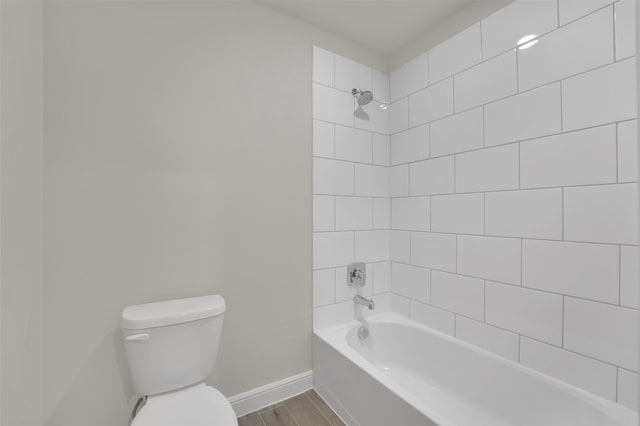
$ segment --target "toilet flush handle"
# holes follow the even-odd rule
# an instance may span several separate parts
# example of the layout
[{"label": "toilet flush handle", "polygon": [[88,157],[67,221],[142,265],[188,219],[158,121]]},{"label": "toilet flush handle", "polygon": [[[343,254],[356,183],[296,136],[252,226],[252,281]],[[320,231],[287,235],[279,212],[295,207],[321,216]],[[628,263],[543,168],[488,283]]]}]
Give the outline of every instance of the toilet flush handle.
[{"label": "toilet flush handle", "polygon": [[130,341],[134,341],[142,343],[144,343],[148,341],[150,337],[147,333],[141,333],[143,334],[138,334],[130,335],[125,338],[125,340]]}]

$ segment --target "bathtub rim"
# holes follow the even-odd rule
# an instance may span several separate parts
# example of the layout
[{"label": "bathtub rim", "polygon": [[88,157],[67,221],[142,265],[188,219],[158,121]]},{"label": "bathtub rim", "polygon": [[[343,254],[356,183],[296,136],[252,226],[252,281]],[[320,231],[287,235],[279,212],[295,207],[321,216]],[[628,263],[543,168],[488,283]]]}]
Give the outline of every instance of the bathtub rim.
[{"label": "bathtub rim", "polygon": [[541,381],[546,384],[567,391],[570,395],[583,401],[609,416],[622,425],[637,425],[638,419],[638,413],[631,409],[553,377],[479,347],[404,316],[391,311],[387,311],[370,315],[361,320],[355,319],[348,322],[329,327],[313,330],[316,336],[335,349],[339,353],[352,361],[356,366],[364,371],[383,386],[388,388],[415,409],[439,424],[455,424],[455,420],[449,418],[427,404],[390,377],[386,375],[376,366],[350,346],[346,339],[349,331],[361,325],[363,321],[370,323],[388,323],[415,328],[458,346],[494,360],[505,365],[506,368],[514,368]]}]

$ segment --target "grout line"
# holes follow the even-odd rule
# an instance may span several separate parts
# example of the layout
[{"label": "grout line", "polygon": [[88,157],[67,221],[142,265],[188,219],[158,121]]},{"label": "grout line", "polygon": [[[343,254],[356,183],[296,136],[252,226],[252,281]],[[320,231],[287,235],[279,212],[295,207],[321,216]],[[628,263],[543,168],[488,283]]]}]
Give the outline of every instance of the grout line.
[{"label": "grout line", "polygon": [[[629,60],[635,61],[636,56],[632,56],[616,61],[614,57],[614,60],[605,64],[574,74],[552,81],[543,83],[533,87],[498,98],[482,103],[457,111],[453,114],[441,117],[435,120],[428,121],[420,124],[420,125],[447,118],[460,113],[466,112],[484,105],[488,105],[506,100],[507,99],[536,90],[543,87],[558,83],[560,83],[573,78],[579,76],[622,62]],[[401,131],[405,131],[418,126],[408,126],[407,128],[395,133],[400,133]],[[626,119],[621,121],[627,121]]]},{"label": "grout line", "polygon": [[559,82],[560,92],[560,134],[563,134],[565,130],[564,128],[564,124],[563,99],[563,82],[561,81]]},{"label": "grout line", "polygon": [[556,10],[557,26],[553,31],[554,31],[560,28],[560,0],[557,0],[556,3]]},{"label": "grout line", "polygon": [[565,189],[563,186],[561,189],[561,235],[562,241],[565,241],[565,226],[564,222],[565,214],[564,204],[565,194]]},{"label": "grout line", "polygon": [[519,143],[517,144],[518,148],[518,188],[520,191],[522,185],[521,184],[521,143]]},{"label": "grout line", "polygon": [[616,377],[615,396],[615,401],[618,402],[619,402],[619,395],[618,391],[619,387],[619,383],[620,367],[617,367],[616,370]]},{"label": "grout line", "polygon": [[430,269],[439,272],[458,275],[462,277],[473,278],[473,279],[482,280],[506,286],[517,288],[524,290],[558,296],[565,296],[573,299],[605,305],[616,308],[627,309],[635,311],[640,310],[637,308],[623,306],[613,302],[608,302],[600,300],[585,298],[587,297],[561,293],[554,291],[527,286],[519,284],[506,282],[480,276],[466,274],[458,272],[425,266],[417,265],[397,260],[393,260],[392,263],[395,263],[422,269]]},{"label": "grout line", "polygon": [[562,296],[562,313],[561,332],[561,345],[564,349],[565,337],[564,339],[565,319],[565,296]]},{"label": "grout line", "polygon": [[521,363],[521,345],[522,335],[518,334],[518,363]]},{"label": "grout line", "polygon": [[523,243],[524,239],[520,239],[520,286],[524,288],[527,288],[524,286],[523,277]]},{"label": "grout line", "polygon": [[[553,136],[557,136],[581,132],[608,126],[611,126],[636,120],[636,118],[615,121],[564,131],[539,135],[531,138],[521,139],[494,145],[460,151],[451,152],[440,155],[430,156],[429,158],[410,161],[405,163],[398,163],[394,164],[390,161],[390,167],[408,164],[412,164],[451,156],[471,153],[489,149],[504,147],[524,142],[536,142]],[[335,158],[336,161],[355,163],[383,167],[375,164],[341,159],[339,158]],[[315,156],[313,158],[334,159],[329,157]],[[425,125],[423,124],[415,127],[418,127]],[[444,118],[449,118],[453,116],[449,116]]]},{"label": "grout line", "polygon": [[621,305],[621,291],[622,271],[622,258],[621,260],[622,254],[622,246],[619,246],[618,263],[619,263],[618,268],[618,304]]},{"label": "grout line", "polygon": [[615,126],[616,140],[616,155],[615,159],[616,167],[616,182],[620,184],[619,173],[619,125],[617,122]]},{"label": "grout line", "polygon": [[[446,196],[455,195],[478,194],[483,192],[492,193],[517,192],[527,191],[571,188],[597,187],[606,186],[633,185],[637,185],[638,181],[631,181],[627,182],[619,182],[621,183],[611,182],[574,185],[562,185],[556,186],[534,187],[518,189],[519,188],[501,189],[487,189],[475,191],[440,193],[424,193],[412,195],[405,195],[390,198],[411,198],[429,196]],[[363,197],[386,198],[385,196],[359,195],[346,195],[330,193],[315,193],[311,195],[337,196],[354,197]],[[636,245],[634,244],[621,244],[624,245]],[[607,243],[615,245],[619,243]],[[585,241],[575,241],[578,242],[587,242]]]}]

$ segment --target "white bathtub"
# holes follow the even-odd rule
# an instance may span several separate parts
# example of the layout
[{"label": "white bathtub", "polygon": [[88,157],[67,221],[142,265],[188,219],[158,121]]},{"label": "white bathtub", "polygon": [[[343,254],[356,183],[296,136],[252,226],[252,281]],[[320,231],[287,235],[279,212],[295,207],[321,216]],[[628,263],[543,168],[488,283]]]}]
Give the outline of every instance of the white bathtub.
[{"label": "white bathtub", "polygon": [[569,426],[638,425],[637,414],[631,410],[453,338],[391,312],[369,317],[370,337],[361,343],[357,335],[358,321],[314,332],[314,387],[347,424],[367,426],[468,425]]}]

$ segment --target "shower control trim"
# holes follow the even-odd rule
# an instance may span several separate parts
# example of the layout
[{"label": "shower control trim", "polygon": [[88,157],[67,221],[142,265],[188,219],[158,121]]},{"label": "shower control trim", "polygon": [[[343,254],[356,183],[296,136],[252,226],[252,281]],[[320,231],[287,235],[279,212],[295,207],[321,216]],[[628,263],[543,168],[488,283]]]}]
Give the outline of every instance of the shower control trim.
[{"label": "shower control trim", "polygon": [[365,286],[366,282],[366,267],[365,263],[361,262],[357,262],[348,265],[347,273],[347,281],[349,286],[354,287],[361,287]]}]

